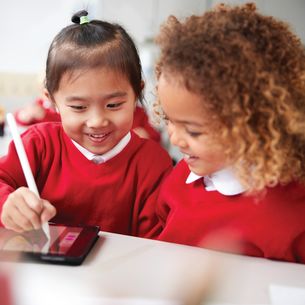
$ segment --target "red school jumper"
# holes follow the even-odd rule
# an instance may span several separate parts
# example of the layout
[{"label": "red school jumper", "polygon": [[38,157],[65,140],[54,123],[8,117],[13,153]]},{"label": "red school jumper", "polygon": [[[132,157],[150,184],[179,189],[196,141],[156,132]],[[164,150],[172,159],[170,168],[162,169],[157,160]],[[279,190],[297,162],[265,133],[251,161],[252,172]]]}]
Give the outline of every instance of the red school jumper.
[{"label": "red school jumper", "polygon": [[[157,219],[155,213],[155,205],[161,180],[172,169],[171,160],[167,152],[154,141],[139,138],[136,134],[131,133],[131,139],[125,148],[116,156],[104,163],[96,164],[85,157],[75,146],[70,139],[64,132],[61,123],[43,123],[32,126],[21,136],[28,156],[30,165],[41,197],[51,202],[56,207],[57,215],[51,220],[58,223],[74,225],[83,224],[101,226],[100,230],[143,237],[152,237],[155,233],[154,229]],[[8,154],[0,159],[0,211],[8,195],[20,186],[27,186],[14,145],[11,142]]]},{"label": "red school jumper", "polygon": [[161,142],[161,136],[159,132],[153,127],[149,121],[149,118],[144,109],[145,108],[139,107],[141,106],[136,106],[133,123],[132,129],[140,127],[144,129],[148,134],[150,139],[154,140],[159,143]]},{"label": "red school jumper", "polygon": [[190,171],[185,161],[181,161],[165,180],[161,189],[157,208],[160,224],[163,230],[157,239],[165,241],[203,247],[221,251],[295,262],[305,263],[305,188],[297,183],[291,183],[285,186],[270,187],[260,201],[253,197],[242,195],[226,196],[216,191],[206,191],[201,178],[190,184],[185,183]]}]

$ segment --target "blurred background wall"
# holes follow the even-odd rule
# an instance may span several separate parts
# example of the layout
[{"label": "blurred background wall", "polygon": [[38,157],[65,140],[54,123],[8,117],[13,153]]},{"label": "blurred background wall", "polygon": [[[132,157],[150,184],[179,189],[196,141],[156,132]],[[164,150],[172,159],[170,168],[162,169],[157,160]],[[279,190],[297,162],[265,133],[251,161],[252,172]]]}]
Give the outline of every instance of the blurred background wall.
[{"label": "blurred background wall", "polygon": [[[145,97],[149,106],[154,99],[154,83],[153,68],[158,51],[153,42],[153,38],[158,32],[160,25],[171,13],[181,18],[191,14],[199,14],[220,2],[238,4],[246,2],[241,0],[229,1],[207,0],[29,0],[25,1],[19,0],[1,0],[0,35],[1,39],[0,56],[0,105],[8,111],[12,111],[30,102],[40,94],[46,59],[47,51],[51,41],[61,28],[70,24],[70,19],[73,13],[81,9],[88,9],[90,18],[102,19],[122,24],[134,39],[139,49],[146,83]],[[288,22],[305,44],[305,24],[304,20],[305,10],[305,0],[259,0],[253,1],[263,13],[278,17]]]},{"label": "blurred background wall", "polygon": [[[19,0],[1,0],[0,35],[1,39],[0,58],[0,97],[7,96],[34,94],[37,89],[31,82],[35,80],[35,76],[43,73],[47,51],[50,43],[57,32],[63,27],[70,24],[70,18],[73,12],[84,8],[88,9],[92,18],[99,18],[120,23],[127,29],[136,42],[143,56],[143,67],[147,73],[151,67],[154,48],[151,42],[158,31],[160,24],[171,14],[183,17],[193,13],[198,14],[219,2],[242,3],[247,1],[184,0],[29,0],[25,1]],[[305,0],[256,0],[257,6],[262,12],[276,16],[287,21],[305,43],[305,26],[304,22],[305,6]],[[3,73],[7,73],[7,78],[3,79]],[[16,79],[12,78],[15,74],[19,74]],[[15,85],[9,85],[15,81]]]}]

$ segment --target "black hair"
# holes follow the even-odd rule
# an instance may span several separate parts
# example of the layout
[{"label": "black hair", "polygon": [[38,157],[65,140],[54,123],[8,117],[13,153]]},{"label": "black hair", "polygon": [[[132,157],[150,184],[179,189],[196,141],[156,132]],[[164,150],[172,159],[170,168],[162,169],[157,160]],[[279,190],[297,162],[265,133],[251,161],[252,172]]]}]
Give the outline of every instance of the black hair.
[{"label": "black hair", "polygon": [[74,24],[68,26],[62,29],[56,36],[52,42],[49,49],[46,65],[46,73],[45,86],[51,96],[58,90],[61,78],[67,72],[72,72],[77,69],[84,69],[100,67],[110,68],[116,70],[126,76],[132,87],[137,98],[142,101],[143,97],[142,92],[143,87],[142,78],[142,70],[140,60],[136,46],[129,34],[118,24],[97,20],[93,20],[80,24],[81,17],[89,15],[87,11],[83,10],[74,14],[71,19]]}]

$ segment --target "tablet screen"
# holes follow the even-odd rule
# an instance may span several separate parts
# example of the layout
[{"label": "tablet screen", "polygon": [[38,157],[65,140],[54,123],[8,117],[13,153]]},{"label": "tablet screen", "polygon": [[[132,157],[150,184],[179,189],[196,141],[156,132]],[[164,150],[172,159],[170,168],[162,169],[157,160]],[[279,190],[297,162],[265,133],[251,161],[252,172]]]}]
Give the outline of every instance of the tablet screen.
[{"label": "tablet screen", "polygon": [[43,252],[46,245],[48,249],[47,252],[51,254],[61,254],[63,255],[67,253],[77,239],[81,232],[82,232],[83,228],[79,227],[69,227],[61,225],[59,226],[50,226],[50,240],[48,246],[47,243],[48,241],[43,231],[42,230],[38,230],[26,232],[21,234],[6,230],[0,230],[1,249],[9,251],[36,252]]},{"label": "tablet screen", "polygon": [[0,251],[3,253],[26,253],[40,259],[52,261],[77,263],[81,262],[88,253],[98,237],[99,228],[94,226],[70,226],[54,224],[50,224],[50,239],[47,238],[43,230],[35,230],[22,233],[18,233],[4,228],[0,228]]},{"label": "tablet screen", "polygon": [[84,229],[79,227],[73,227],[59,226],[53,227],[55,226],[50,226],[50,231],[51,241],[49,246],[49,250],[48,252],[52,254],[66,254],[75,242],[82,231]]}]

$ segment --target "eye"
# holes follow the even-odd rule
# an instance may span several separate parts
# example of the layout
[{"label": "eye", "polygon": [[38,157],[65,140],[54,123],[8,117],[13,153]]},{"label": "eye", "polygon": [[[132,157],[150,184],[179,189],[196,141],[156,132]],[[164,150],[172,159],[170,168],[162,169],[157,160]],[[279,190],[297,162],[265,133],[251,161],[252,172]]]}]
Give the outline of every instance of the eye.
[{"label": "eye", "polygon": [[110,103],[106,105],[107,108],[112,109],[117,109],[121,107],[119,106],[121,106],[125,103],[123,102],[118,102],[116,103]]},{"label": "eye", "polygon": [[186,131],[190,136],[194,138],[198,137],[203,133],[199,132],[195,132],[187,130]]},{"label": "eye", "polygon": [[79,111],[85,110],[87,107],[86,106],[78,105],[71,105],[67,106],[74,110]]}]

